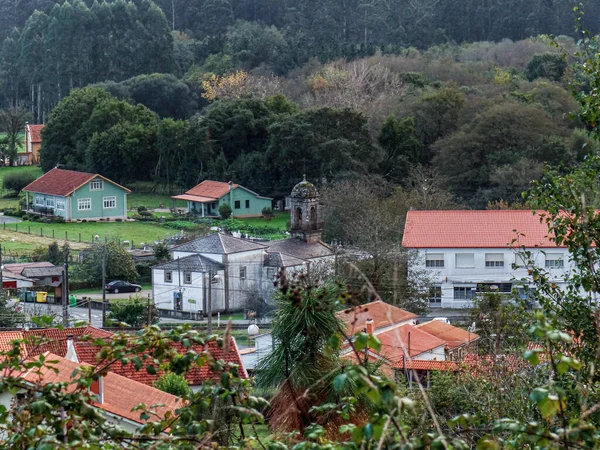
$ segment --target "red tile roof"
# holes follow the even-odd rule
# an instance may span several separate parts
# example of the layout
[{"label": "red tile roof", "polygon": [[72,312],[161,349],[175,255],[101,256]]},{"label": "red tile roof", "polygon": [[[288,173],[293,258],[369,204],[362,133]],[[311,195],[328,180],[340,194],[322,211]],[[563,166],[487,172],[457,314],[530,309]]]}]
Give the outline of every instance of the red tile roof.
[{"label": "red tile roof", "polygon": [[12,350],[13,346],[12,342],[16,340],[23,340],[23,333],[19,331],[4,331],[0,333],[0,352],[6,352]]},{"label": "red tile roof", "polygon": [[[229,192],[229,183],[209,180],[205,180],[193,188],[187,191],[185,194],[213,199],[218,199]],[[238,187],[237,183],[230,186],[232,190]]]},{"label": "red tile roof", "polygon": [[[131,411],[142,402],[149,408],[153,405],[158,404],[165,405],[150,409],[156,412],[159,418],[163,418],[167,411],[174,412],[183,406],[183,402],[177,397],[154,388],[110,372],[103,379],[103,403],[93,402],[95,406],[115,415],[140,423],[147,422],[140,418],[141,411]],[[39,371],[30,371],[23,374],[23,378],[32,383],[40,383],[45,384],[50,383],[71,382],[74,370],[82,365],[46,351],[46,361],[55,360],[59,363],[51,365],[58,371],[45,367]],[[71,385],[70,390],[75,389]]]},{"label": "red tile roof", "polygon": [[[64,358],[67,352],[67,336],[72,334],[74,342],[98,339],[108,339],[114,334],[98,328],[88,326],[86,327],[75,327],[60,329],[56,328],[22,331],[24,338],[32,339],[36,336],[43,338],[45,342],[38,345],[31,343],[26,343],[28,356],[34,356],[49,351]],[[4,333],[0,331],[0,336]]]},{"label": "red tile roof", "polygon": [[405,369],[405,363],[406,361],[406,369],[411,370],[444,371],[458,371],[460,368],[460,364],[456,362],[450,361],[424,360],[411,360],[405,361],[404,358],[394,363],[392,366],[395,369]]},{"label": "red tile roof", "polygon": [[42,124],[40,125],[36,125],[28,124],[27,127],[28,130],[30,135],[30,142],[33,143],[40,143],[42,142],[41,133],[42,129],[46,126]]},{"label": "red tile roof", "polygon": [[[239,373],[242,378],[247,378],[247,374],[245,370],[234,338],[231,336],[229,345],[219,346],[216,341],[209,341],[207,345],[207,350],[203,347],[198,345],[190,347],[192,349],[186,349],[179,343],[172,343],[169,347],[177,349],[179,353],[184,354],[189,350],[194,350],[199,354],[206,352],[212,360],[222,360],[226,363],[236,364],[239,368]],[[132,364],[123,365],[119,362],[111,366],[111,371],[143,384],[150,386],[164,374],[165,370],[158,370],[156,374],[152,375],[146,371],[146,367],[149,363],[150,359],[144,362],[144,367],[137,371]],[[199,367],[192,367],[186,374],[186,378],[189,384],[194,386],[203,384],[207,380],[218,380],[221,374],[211,371],[209,362]],[[99,348],[88,342],[75,342],[75,347],[77,355],[80,361],[93,365],[99,364],[98,356]]]},{"label": "red tile roof", "polygon": [[445,345],[445,341],[438,338],[411,325],[406,324],[400,326],[394,327],[376,334],[377,338],[381,341],[381,349],[379,353],[391,361],[397,361],[403,358],[405,348],[411,358],[426,352]]},{"label": "red tile roof", "polygon": [[417,318],[417,315],[379,300],[361,305],[360,305],[337,312],[336,316],[344,322],[345,322],[348,328],[347,331],[352,334],[362,331],[365,327],[365,324],[368,319],[373,319],[375,329],[376,329],[411,320]]},{"label": "red tile roof", "polygon": [[471,333],[461,328],[436,320],[431,320],[431,321],[417,325],[416,328],[420,329],[446,342],[448,348],[453,349],[462,345],[478,340],[479,336],[475,333]]},{"label": "red tile roof", "polygon": [[117,184],[98,174],[88,173],[54,168],[49,171],[25,187],[24,191],[61,196],[67,196],[88,182],[95,178],[100,178],[117,186],[130,193],[129,190]]},{"label": "red tile roof", "polygon": [[[555,243],[550,240],[547,225],[540,222],[540,216],[529,210],[453,210],[449,211],[409,211],[407,214],[402,245],[406,248],[503,248],[509,246],[542,247],[547,248],[556,247]],[[512,243],[518,237],[518,243]]]},{"label": "red tile roof", "polygon": [[51,267],[55,267],[53,263],[47,262],[33,262],[29,263],[16,263],[4,264],[4,269],[11,272],[18,274],[22,274],[23,270],[26,268],[34,268]]}]

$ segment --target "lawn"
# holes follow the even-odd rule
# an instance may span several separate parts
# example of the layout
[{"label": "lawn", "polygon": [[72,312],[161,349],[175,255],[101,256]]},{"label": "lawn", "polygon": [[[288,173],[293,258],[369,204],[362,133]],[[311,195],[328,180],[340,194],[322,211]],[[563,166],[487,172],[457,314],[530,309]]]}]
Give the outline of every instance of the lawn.
[{"label": "lawn", "polygon": [[[19,143],[17,145],[17,153],[25,153],[25,134],[26,133],[22,132],[18,134],[19,139]],[[6,137],[7,132],[0,132],[0,140]]]},{"label": "lawn", "polygon": [[[169,195],[165,195],[148,193],[139,193],[133,192],[127,196],[128,209],[133,210],[137,209],[140,206],[144,206],[149,209],[166,208],[171,208],[173,204],[173,201]],[[177,208],[187,208],[187,202],[179,200],[175,202]]]},{"label": "lawn", "polygon": [[283,231],[287,231],[288,227],[287,224],[290,219],[289,213],[285,212],[281,213],[278,213],[269,221],[262,217],[254,218],[239,218],[238,220],[242,221],[250,225],[255,226],[266,226],[275,227]]},{"label": "lawn", "polygon": [[117,239],[133,241],[137,245],[144,243],[152,243],[156,240],[161,240],[178,233],[179,231],[162,227],[158,223],[140,222],[97,222],[75,223],[60,223],[44,224],[39,222],[25,221],[17,224],[13,223],[6,223],[6,231],[14,231],[18,229],[19,235],[13,233],[14,238],[27,243],[27,237],[44,237],[54,239],[65,239],[65,235],[70,241],[78,241],[90,243],[97,235],[100,241]]}]

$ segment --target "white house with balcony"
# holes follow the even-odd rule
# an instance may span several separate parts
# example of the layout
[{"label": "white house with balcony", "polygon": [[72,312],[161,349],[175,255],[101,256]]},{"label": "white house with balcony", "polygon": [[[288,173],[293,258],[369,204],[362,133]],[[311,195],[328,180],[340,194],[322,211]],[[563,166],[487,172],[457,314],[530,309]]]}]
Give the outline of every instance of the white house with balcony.
[{"label": "white house with balcony", "polygon": [[540,221],[540,216],[529,210],[483,210],[479,211],[452,210],[448,211],[408,211],[402,243],[404,247],[418,253],[417,263],[429,271],[434,284],[431,290],[430,307],[467,308],[473,305],[472,299],[479,293],[489,290],[506,293],[517,291],[523,299],[530,294],[527,261],[547,270],[552,281],[560,286],[565,285],[564,276],[572,268],[568,251],[565,247],[557,246],[549,237],[547,225]]}]

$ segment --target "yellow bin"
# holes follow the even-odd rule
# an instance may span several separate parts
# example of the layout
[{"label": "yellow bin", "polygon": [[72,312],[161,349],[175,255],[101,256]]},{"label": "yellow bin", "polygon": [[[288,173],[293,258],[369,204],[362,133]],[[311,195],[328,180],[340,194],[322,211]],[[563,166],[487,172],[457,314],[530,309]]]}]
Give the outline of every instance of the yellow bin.
[{"label": "yellow bin", "polygon": [[46,292],[37,292],[36,295],[36,303],[46,303],[47,301],[47,297],[48,293]]}]

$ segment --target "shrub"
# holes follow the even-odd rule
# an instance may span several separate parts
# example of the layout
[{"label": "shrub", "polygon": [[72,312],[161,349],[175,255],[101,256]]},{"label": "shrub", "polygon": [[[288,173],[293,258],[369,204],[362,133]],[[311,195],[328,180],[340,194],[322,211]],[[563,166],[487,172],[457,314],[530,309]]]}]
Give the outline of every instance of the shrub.
[{"label": "shrub", "polygon": [[31,173],[27,172],[13,172],[15,173],[10,173],[4,176],[2,187],[6,190],[12,190],[16,195],[26,186],[37,178]]},{"label": "shrub", "polygon": [[187,395],[191,393],[191,389],[188,384],[184,376],[172,372],[168,372],[160,377],[160,378],[153,383],[154,387],[164,392],[180,397]]},{"label": "shrub", "polygon": [[148,211],[148,208],[144,206],[139,206],[137,207],[137,211],[140,215],[141,214]]},{"label": "shrub", "polygon": [[219,213],[221,218],[223,219],[227,219],[231,216],[232,212],[232,209],[230,205],[226,203],[224,203],[219,206]]},{"label": "shrub", "polygon": [[271,208],[269,207],[264,207],[261,212],[264,218],[268,221],[270,221],[273,216],[273,212]]},{"label": "shrub", "polygon": [[116,301],[111,304],[111,308],[108,320],[119,323],[123,323],[132,327],[146,326],[148,319],[148,314],[150,314],[150,319],[152,324],[157,323],[159,319],[158,314],[154,305],[146,300],[138,297],[131,301]]}]

